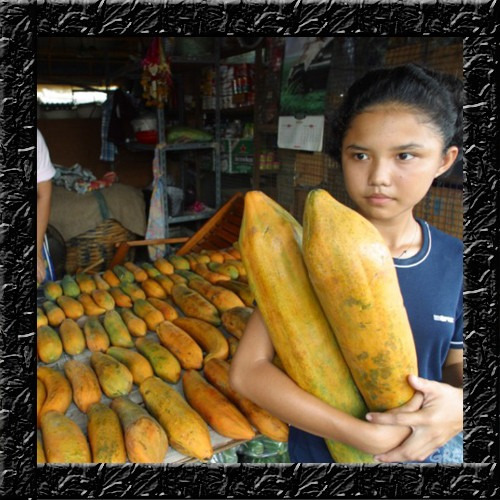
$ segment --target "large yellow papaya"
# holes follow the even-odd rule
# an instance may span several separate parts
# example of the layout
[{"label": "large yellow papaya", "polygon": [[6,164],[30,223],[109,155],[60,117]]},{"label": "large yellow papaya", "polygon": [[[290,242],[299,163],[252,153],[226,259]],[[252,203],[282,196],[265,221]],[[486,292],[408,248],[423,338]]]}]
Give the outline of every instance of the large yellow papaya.
[{"label": "large yellow papaya", "polygon": [[61,357],[63,350],[63,345],[60,337],[56,331],[50,325],[45,325],[37,328],[37,352],[40,359],[43,363],[52,363],[56,361]]},{"label": "large yellow papaya", "polygon": [[92,455],[92,459],[94,463],[123,463],[127,461],[127,455],[122,427],[118,415],[109,406],[103,403],[94,403],[89,408],[87,412],[87,433]]},{"label": "large yellow papaya", "polygon": [[173,387],[158,377],[154,376],[146,379],[139,385],[140,393],[147,409],[152,416],[157,419],[167,434],[169,444],[177,451],[187,456],[195,457],[202,461],[207,461],[213,456],[213,450],[209,430],[207,425],[197,412],[189,405],[181,394]]},{"label": "large yellow papaya", "polygon": [[122,427],[125,447],[130,461],[134,463],[163,463],[168,450],[168,438],[164,429],[156,419],[144,408],[127,397],[122,396],[113,400],[110,407],[118,416]]},{"label": "large yellow papaya", "polygon": [[[245,204],[239,240],[239,247],[251,287],[273,344],[287,374],[303,389],[334,407],[359,418],[364,418],[367,408],[354,382],[308,277],[301,250],[302,229],[299,223],[279,205],[260,191],[250,191],[245,196]],[[374,462],[373,457],[354,448],[331,440],[325,440],[329,450],[336,463],[353,463]]]},{"label": "large yellow papaya", "polygon": [[47,463],[91,463],[91,453],[89,444],[85,435],[79,426],[69,417],[58,411],[51,410],[45,413],[41,418],[41,428]]},{"label": "large yellow papaya", "polygon": [[418,371],[415,346],[391,253],[376,227],[358,213],[337,201],[325,190],[318,189],[310,192],[306,200],[304,219],[303,253],[309,276],[325,314],[331,326],[357,386],[370,410],[382,411],[402,405],[413,396],[414,391],[407,381],[407,375]]}]

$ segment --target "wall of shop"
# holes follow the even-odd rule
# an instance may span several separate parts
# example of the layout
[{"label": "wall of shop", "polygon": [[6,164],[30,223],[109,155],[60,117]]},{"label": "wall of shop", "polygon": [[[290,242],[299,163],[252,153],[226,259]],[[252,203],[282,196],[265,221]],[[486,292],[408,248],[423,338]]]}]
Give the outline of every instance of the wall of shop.
[{"label": "wall of shop", "polygon": [[[107,171],[114,170],[122,183],[142,189],[148,186],[152,180],[152,152],[135,152],[129,151],[124,147],[120,147],[114,163],[107,162],[100,160],[101,144],[101,118],[85,118],[76,116],[76,111],[65,110],[66,118],[61,118],[62,111],[45,112],[44,117],[39,119],[37,124],[47,143],[53,163],[65,167],[71,167],[77,163],[94,174],[99,180]],[[51,117],[50,114],[56,114],[56,117]]]}]

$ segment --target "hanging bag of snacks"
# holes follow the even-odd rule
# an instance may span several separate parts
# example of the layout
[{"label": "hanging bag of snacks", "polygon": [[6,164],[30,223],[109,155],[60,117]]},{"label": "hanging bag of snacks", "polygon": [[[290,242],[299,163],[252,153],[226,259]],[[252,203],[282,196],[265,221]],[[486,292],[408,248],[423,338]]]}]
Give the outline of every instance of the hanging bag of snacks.
[{"label": "hanging bag of snacks", "polygon": [[143,71],[141,81],[143,89],[143,97],[147,106],[154,106],[158,108],[163,108],[169,97],[171,92],[173,83],[170,65],[170,58],[165,56],[161,38],[155,37],[147,52],[146,56],[142,62],[142,67]]}]

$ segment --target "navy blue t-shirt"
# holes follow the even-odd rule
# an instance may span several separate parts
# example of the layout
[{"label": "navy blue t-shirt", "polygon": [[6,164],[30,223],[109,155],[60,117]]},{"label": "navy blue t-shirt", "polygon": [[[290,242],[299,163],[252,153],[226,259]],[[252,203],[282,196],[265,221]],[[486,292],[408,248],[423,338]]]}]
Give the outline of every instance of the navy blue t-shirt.
[{"label": "navy blue t-shirt", "polygon": [[[416,345],[419,372],[419,376],[431,380],[440,381],[442,377],[442,367],[450,349],[463,349],[463,244],[459,239],[446,234],[422,220],[418,220],[423,232],[423,247],[417,254],[407,259],[394,259],[400,286]],[[291,426],[288,445],[290,458],[293,463],[329,463],[333,461],[323,438],[308,433]],[[427,458],[424,462],[448,462],[461,461],[461,434],[454,438],[451,447],[444,446]],[[460,449],[454,444],[458,442]]]}]

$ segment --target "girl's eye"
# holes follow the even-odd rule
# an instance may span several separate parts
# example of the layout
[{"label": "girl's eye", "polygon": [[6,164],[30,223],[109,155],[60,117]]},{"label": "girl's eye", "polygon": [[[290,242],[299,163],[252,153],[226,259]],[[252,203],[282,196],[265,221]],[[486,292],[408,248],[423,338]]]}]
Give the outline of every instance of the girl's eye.
[{"label": "girl's eye", "polygon": [[415,157],[414,156],[414,155],[410,153],[404,152],[398,154],[398,158],[405,161],[410,160]]},{"label": "girl's eye", "polygon": [[354,156],[355,159],[358,160],[366,160],[368,157],[369,156],[365,153],[355,153]]}]

